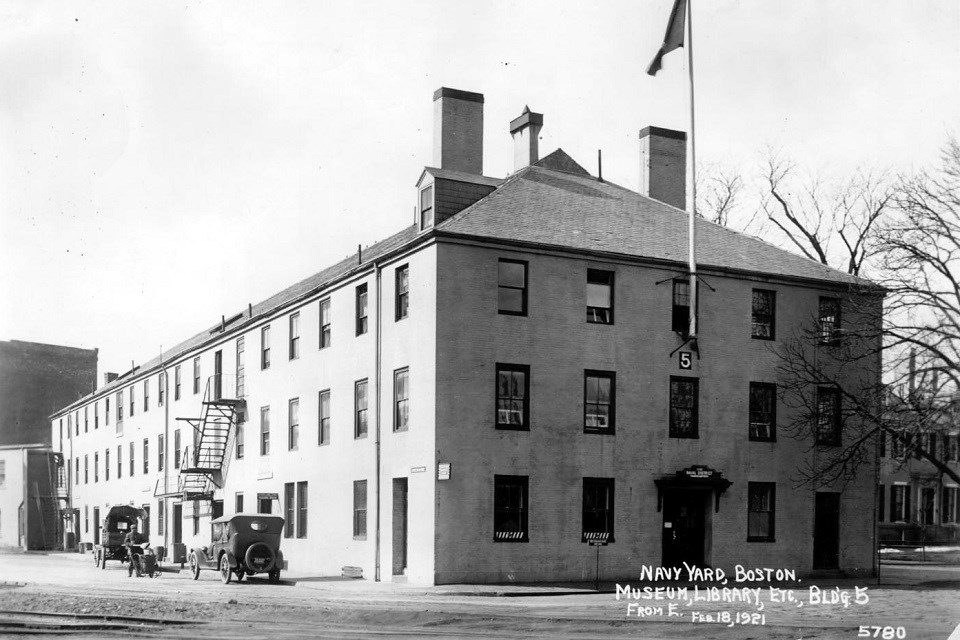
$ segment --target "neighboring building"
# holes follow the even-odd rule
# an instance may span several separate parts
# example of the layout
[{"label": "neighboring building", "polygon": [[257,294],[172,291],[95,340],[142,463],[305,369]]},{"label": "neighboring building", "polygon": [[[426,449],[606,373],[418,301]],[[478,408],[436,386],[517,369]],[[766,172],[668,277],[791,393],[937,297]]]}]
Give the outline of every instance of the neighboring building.
[{"label": "neighboring building", "polygon": [[[777,407],[778,360],[771,349],[810,320],[838,324],[837,308],[858,279],[703,220],[697,221],[699,268],[708,285],[699,289],[700,357],[684,346],[688,305],[686,227],[683,205],[684,133],[655,128],[641,131],[644,189],[669,205],[593,177],[561,150],[539,158],[540,115],[527,110],[510,125],[516,142],[516,172],[504,180],[482,176],[482,95],[441,88],[435,95],[434,167],[425,168],[416,186],[418,223],[215,325],[53,415],[53,434],[62,433],[82,541],[96,541],[99,517],[114,503],[150,508],[149,534],[175,549],[208,541],[210,516],[223,512],[275,512],[288,519],[283,550],[292,570],[330,575],[355,566],[368,578],[431,583],[593,579],[597,557],[590,540],[607,541],[598,558],[604,579],[636,579],[641,564],[697,563],[732,570],[734,564],[870,574],[875,566],[873,506],[876,466],[868,459],[861,474],[843,486],[794,489],[796,465],[841,442],[839,397],[824,388],[809,391],[822,400],[821,432],[838,429],[816,446],[777,435],[791,411]],[[879,370],[860,378],[879,383]]]},{"label": "neighboring building", "polygon": [[98,353],[96,349],[89,350],[62,346],[12,340],[0,342],[0,446],[9,445],[42,443],[52,445],[49,418],[52,412],[88,394],[95,389],[96,384]]},{"label": "neighboring building", "polygon": [[24,549],[52,549],[61,548],[63,539],[59,513],[61,500],[66,497],[64,472],[61,455],[42,445],[0,446],[0,547],[18,547]]},{"label": "neighboring building", "polygon": [[[925,415],[923,427],[909,424],[914,412],[900,411],[901,435],[883,434],[880,440],[880,473],[877,509],[880,542],[886,544],[955,542],[960,540],[960,485],[915,449],[917,444],[931,457],[943,463],[960,475],[960,430],[957,426],[955,408],[958,400],[955,395],[933,393],[923,385],[915,385],[911,357],[910,389],[907,396],[912,406]],[[894,414],[892,401],[888,405]]]}]

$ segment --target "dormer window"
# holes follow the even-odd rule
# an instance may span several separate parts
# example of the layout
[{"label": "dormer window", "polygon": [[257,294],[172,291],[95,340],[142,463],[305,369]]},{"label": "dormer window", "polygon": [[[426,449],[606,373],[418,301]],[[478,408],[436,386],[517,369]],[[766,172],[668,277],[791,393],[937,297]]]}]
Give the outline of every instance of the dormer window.
[{"label": "dormer window", "polygon": [[420,229],[421,231],[433,226],[434,222],[434,210],[433,185],[429,185],[420,190]]}]

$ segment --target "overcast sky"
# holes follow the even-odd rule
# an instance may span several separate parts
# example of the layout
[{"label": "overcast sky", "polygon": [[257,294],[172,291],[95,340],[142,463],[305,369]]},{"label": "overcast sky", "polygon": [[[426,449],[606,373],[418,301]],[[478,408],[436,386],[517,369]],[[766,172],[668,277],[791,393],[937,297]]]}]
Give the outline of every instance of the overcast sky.
[{"label": "overcast sky", "polygon": [[[8,0],[0,5],[0,338],[100,348],[100,370],[124,371],[214,323],[412,222],[418,173],[432,161],[432,92],[441,85],[484,93],[485,102],[485,174],[501,177],[513,169],[508,123],[527,105],[544,115],[542,153],[561,147],[594,173],[597,148],[604,149],[604,177],[636,190],[639,176],[638,130],[647,125],[687,129],[684,51],[670,53],[656,79],[643,73],[662,38],[672,0],[449,2],[45,2]],[[693,0],[699,161],[747,167],[766,145],[781,147],[801,165],[817,172],[839,174],[864,166],[906,171],[933,163],[948,133],[960,133],[960,3],[950,0],[911,3],[891,0],[837,1]]]}]

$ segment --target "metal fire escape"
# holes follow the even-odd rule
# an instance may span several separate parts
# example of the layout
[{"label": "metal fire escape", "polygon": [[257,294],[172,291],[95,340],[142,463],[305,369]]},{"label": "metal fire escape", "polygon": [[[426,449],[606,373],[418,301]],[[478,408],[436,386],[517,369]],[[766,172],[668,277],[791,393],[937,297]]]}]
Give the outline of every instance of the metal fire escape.
[{"label": "metal fire escape", "polygon": [[220,374],[212,376],[207,380],[199,418],[176,418],[187,423],[194,429],[194,446],[189,450],[179,471],[178,492],[184,501],[201,499],[208,500],[212,498],[214,490],[222,487],[230,457],[229,452],[239,415],[245,409],[245,400],[238,396],[235,381],[232,377]]}]

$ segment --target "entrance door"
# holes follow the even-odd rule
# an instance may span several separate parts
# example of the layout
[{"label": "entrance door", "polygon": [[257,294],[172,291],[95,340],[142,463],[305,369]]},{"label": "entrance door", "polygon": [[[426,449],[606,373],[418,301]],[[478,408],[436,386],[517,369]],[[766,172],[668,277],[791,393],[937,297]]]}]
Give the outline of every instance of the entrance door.
[{"label": "entrance door", "polygon": [[222,350],[217,350],[214,355],[214,391],[213,400],[219,400],[222,396]]},{"label": "entrance door", "polygon": [[172,539],[173,543],[182,543],[182,503],[174,503],[172,512],[173,526],[173,537]]},{"label": "entrance door", "polygon": [[408,518],[408,478],[393,478],[393,508],[392,512],[393,520],[393,575],[403,575],[407,567],[407,540]]},{"label": "entrance door", "polygon": [[99,507],[93,507],[94,532],[94,536],[93,543],[96,545],[100,544],[100,512]]},{"label": "entrance door", "polygon": [[705,522],[705,491],[679,490],[667,491],[664,497],[662,540],[662,564],[666,567],[679,567],[684,562],[690,565],[704,566]]},{"label": "entrance door", "polygon": [[835,569],[839,567],[839,516],[840,494],[832,492],[817,492],[815,498],[814,543],[814,550],[813,569]]}]

